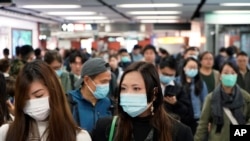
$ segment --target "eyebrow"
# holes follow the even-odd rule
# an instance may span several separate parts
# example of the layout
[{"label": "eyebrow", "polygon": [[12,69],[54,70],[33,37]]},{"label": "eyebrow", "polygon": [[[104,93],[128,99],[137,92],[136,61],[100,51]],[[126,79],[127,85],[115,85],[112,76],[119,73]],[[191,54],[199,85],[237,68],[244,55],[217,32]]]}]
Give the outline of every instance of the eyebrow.
[{"label": "eyebrow", "polygon": [[39,92],[40,91],[44,90],[43,89],[39,89],[37,90],[33,92],[32,91],[32,95],[33,95]]}]

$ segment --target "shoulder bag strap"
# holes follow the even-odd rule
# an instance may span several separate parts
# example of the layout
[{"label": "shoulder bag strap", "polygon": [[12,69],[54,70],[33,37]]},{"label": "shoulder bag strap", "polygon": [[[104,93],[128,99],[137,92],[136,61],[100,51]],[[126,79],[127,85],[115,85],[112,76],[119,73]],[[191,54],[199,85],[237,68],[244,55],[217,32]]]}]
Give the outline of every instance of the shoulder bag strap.
[{"label": "shoulder bag strap", "polygon": [[112,141],[113,139],[114,131],[116,122],[118,117],[116,116],[114,116],[112,122],[110,131],[109,136],[109,140],[107,141]]},{"label": "shoulder bag strap", "polygon": [[229,109],[225,107],[223,107],[223,109],[226,114],[230,120],[233,125],[238,125],[238,122],[237,121],[232,114],[230,110],[231,109]]}]

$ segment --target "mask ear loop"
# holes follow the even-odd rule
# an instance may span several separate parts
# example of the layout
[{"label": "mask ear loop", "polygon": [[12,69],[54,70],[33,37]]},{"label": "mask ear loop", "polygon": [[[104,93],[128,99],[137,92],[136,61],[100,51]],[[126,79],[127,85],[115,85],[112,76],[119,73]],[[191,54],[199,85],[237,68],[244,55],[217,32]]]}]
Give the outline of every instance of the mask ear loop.
[{"label": "mask ear loop", "polygon": [[157,93],[158,95],[158,87],[154,87],[154,91],[153,89],[154,93],[154,96],[151,107],[150,108],[151,114],[153,117],[154,113],[154,107],[153,103],[155,99],[156,95]]}]

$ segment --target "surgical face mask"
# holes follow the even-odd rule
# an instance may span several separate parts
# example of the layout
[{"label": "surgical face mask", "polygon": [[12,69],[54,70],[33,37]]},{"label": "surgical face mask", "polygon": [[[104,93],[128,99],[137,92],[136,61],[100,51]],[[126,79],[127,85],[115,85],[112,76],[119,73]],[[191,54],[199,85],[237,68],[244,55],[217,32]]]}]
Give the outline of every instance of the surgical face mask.
[{"label": "surgical face mask", "polygon": [[175,77],[174,76],[170,76],[162,75],[161,73],[160,77],[160,81],[165,84],[169,84],[170,82],[175,80]]},{"label": "surgical face mask", "polygon": [[50,110],[49,101],[49,97],[43,97],[41,98],[31,99],[27,101],[25,106],[23,110],[25,114],[29,115],[31,117],[37,121],[44,121],[49,115]]},{"label": "surgical face mask", "polygon": [[109,84],[110,83],[104,84],[94,84],[96,83],[92,80],[91,80],[95,86],[96,88],[96,90],[94,91],[87,85],[86,85],[91,92],[92,94],[93,92],[94,97],[97,99],[103,99],[103,98],[107,97],[107,96],[109,92],[109,87],[110,89]]},{"label": "surgical face mask", "polygon": [[188,56],[191,57],[197,60],[198,60],[198,56],[196,55],[192,55]]},{"label": "surgical face mask", "polygon": [[227,87],[233,87],[236,83],[237,79],[237,75],[235,74],[222,74],[221,77],[222,84]]},{"label": "surgical face mask", "polygon": [[132,117],[136,117],[144,112],[150,107],[152,103],[150,104],[147,103],[147,95],[145,94],[131,94],[125,93],[127,94],[121,94],[120,97],[120,106],[124,109],[122,110],[128,114],[128,115]]},{"label": "surgical face mask", "polygon": [[55,71],[58,77],[62,77],[61,76],[63,72],[63,70],[61,69],[59,69]]},{"label": "surgical face mask", "polygon": [[123,56],[121,59],[122,62],[126,63],[127,62],[131,62],[130,58],[127,56]]},{"label": "surgical face mask", "polygon": [[186,77],[187,76],[191,78],[194,78],[198,73],[198,69],[189,69],[185,70]]}]

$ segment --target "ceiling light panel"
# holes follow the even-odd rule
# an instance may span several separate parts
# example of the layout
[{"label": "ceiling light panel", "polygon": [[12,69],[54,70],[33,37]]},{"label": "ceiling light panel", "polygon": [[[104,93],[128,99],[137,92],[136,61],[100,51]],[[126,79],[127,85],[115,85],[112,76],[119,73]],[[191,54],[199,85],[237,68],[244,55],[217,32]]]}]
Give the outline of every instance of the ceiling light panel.
[{"label": "ceiling light panel", "polygon": [[220,6],[250,6],[250,3],[221,3]]},{"label": "ceiling light panel", "polygon": [[135,15],[166,15],[164,14],[168,15],[169,13],[169,15],[174,14],[181,14],[181,12],[179,11],[130,11],[132,12],[128,12],[128,14]]},{"label": "ceiling light panel", "polygon": [[150,4],[125,4],[117,5],[117,7],[124,8],[150,8],[165,7],[181,7],[182,5],[183,4],[171,3],[156,3],[152,4],[152,3]]},{"label": "ceiling light panel", "polygon": [[94,15],[97,13],[95,12],[88,12],[84,11],[80,12],[81,11],[77,12],[47,12],[47,14],[52,15],[66,15],[64,16],[71,15]]},{"label": "ceiling light panel", "polygon": [[65,17],[65,19],[70,20],[99,20],[108,19],[106,17],[100,16],[88,16],[90,17],[86,16],[82,17],[83,16],[75,16],[77,17],[71,16],[73,17]]},{"label": "ceiling light panel", "polygon": [[25,5],[21,6],[24,8],[37,9],[62,9],[77,8],[81,8],[81,6],[79,5]]},{"label": "ceiling light panel", "polygon": [[135,19],[178,19],[181,17],[177,16],[139,16],[135,17]]},{"label": "ceiling light panel", "polygon": [[178,20],[142,20],[139,22],[144,23],[176,23],[180,21]]},{"label": "ceiling light panel", "polygon": [[218,11],[213,11],[213,13],[224,14],[249,14],[250,12],[250,10],[243,10],[239,11],[235,10],[216,10]]}]

